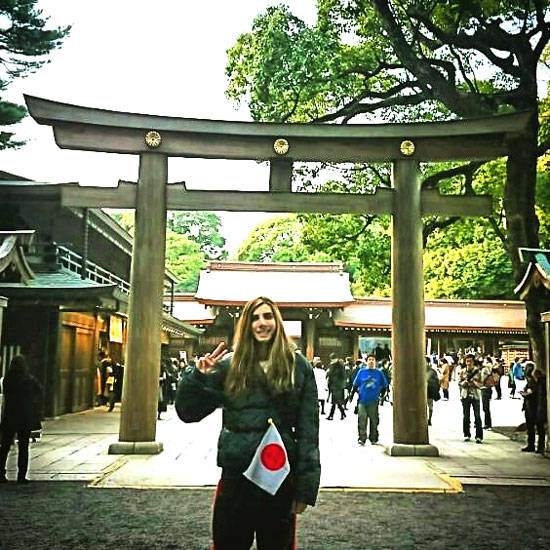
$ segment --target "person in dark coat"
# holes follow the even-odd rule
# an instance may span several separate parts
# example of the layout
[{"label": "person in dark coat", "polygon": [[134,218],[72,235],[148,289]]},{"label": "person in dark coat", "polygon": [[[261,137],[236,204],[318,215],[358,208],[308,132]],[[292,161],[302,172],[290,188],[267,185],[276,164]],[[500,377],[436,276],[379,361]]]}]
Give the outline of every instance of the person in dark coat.
[{"label": "person in dark coat", "polygon": [[330,356],[330,365],[327,374],[327,379],[332,406],[329,415],[327,416],[327,420],[333,420],[333,418],[336,407],[339,409],[342,421],[346,416],[344,406],[345,398],[344,393],[346,386],[346,374],[345,367],[341,359],[340,360],[333,352]]},{"label": "person in dark coat", "polygon": [[41,384],[28,371],[26,359],[21,354],[13,358],[8,371],[3,381],[4,405],[1,428],[0,461],[0,484],[8,481],[6,475],[6,464],[8,455],[16,433],[18,438],[18,472],[17,479],[18,483],[29,483],[26,477],[29,457],[29,442],[32,431],[41,430],[42,390]]},{"label": "person in dark coat", "polygon": [[[527,443],[526,447],[522,448],[522,452],[535,452],[543,454],[545,442],[545,429],[544,422],[546,415],[546,382],[543,371],[536,368],[532,361],[525,362],[525,378],[527,382],[525,389],[520,393],[524,399],[523,409],[525,413],[527,432]],[[538,439],[537,446],[535,447],[536,434],[538,434]],[[543,415],[540,414],[542,408],[544,411]]]},{"label": "person in dark coat", "polygon": [[[223,342],[212,352],[199,359],[195,367],[186,368],[176,394],[176,412],[184,422],[197,422],[221,406],[223,411],[222,428],[218,441],[217,464],[223,469],[217,489],[213,511],[213,547],[217,550],[250,550],[255,536],[258,550],[274,549],[289,550],[295,548],[296,515],[316,503],[320,479],[318,395],[312,366],[304,357],[297,353],[285,333],[280,311],[274,302],[265,297],[259,297],[245,304],[235,331],[234,352],[228,355]],[[273,471],[265,473],[277,476],[278,485],[273,493],[245,474],[258,456]],[[290,469],[284,477],[278,475],[285,462],[279,444],[263,443],[270,425],[277,428],[284,446]],[[279,460],[275,466],[272,459],[277,456]]]}]

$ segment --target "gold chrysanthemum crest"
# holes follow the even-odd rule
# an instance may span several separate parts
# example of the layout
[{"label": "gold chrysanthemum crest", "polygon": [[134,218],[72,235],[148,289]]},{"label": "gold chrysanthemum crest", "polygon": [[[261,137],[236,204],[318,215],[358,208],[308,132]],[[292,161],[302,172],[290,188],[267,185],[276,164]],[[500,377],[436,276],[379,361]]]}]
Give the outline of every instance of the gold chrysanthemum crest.
[{"label": "gold chrysanthemum crest", "polygon": [[274,151],[279,155],[285,155],[289,150],[289,144],[287,140],[283,138],[280,138],[274,141],[273,147]]},{"label": "gold chrysanthemum crest", "polygon": [[408,156],[412,155],[415,151],[415,145],[413,141],[409,140],[405,140],[401,142],[400,146],[400,150],[403,155]]},{"label": "gold chrysanthemum crest", "polygon": [[159,132],[153,130],[146,132],[144,139],[146,145],[150,148],[157,148],[161,145],[162,141],[162,138]]}]

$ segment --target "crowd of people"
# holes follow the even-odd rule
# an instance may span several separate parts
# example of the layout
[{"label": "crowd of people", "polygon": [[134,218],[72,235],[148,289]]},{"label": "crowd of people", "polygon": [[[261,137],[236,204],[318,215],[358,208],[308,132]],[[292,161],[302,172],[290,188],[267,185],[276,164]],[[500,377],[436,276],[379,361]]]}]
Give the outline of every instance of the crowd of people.
[{"label": "crowd of people", "polygon": [[[527,433],[527,444],[521,451],[543,453],[545,444],[546,402],[547,404],[545,373],[530,360],[518,357],[508,365],[501,359],[472,348],[453,354],[439,356],[435,353],[426,358],[427,420],[431,427],[434,411],[434,401],[449,401],[451,386],[459,391],[456,397],[462,403],[462,428],[464,440],[468,442],[473,439],[478,445],[484,442],[484,431],[493,429],[491,400],[502,400],[504,396],[511,399],[523,399]],[[330,363],[325,368],[320,357],[314,357],[312,363],[318,389],[318,399],[321,415],[325,415],[330,405],[326,420],[333,420],[337,409],[340,413],[340,420],[345,419],[348,408],[357,394],[357,402],[352,409],[358,416],[358,443],[363,446],[368,438],[372,444],[378,443],[378,407],[391,400],[392,364],[388,349],[378,346],[370,353],[364,353],[358,360],[348,357],[343,360],[334,353],[330,355]],[[503,393],[504,381],[507,381],[508,396]]]}]

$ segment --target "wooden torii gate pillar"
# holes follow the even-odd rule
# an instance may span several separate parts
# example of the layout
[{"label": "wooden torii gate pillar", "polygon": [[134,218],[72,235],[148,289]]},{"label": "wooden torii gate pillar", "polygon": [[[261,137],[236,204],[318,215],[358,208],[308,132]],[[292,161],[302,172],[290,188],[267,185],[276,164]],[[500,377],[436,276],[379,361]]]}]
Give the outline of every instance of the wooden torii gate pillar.
[{"label": "wooden torii gate pillar", "polygon": [[[422,216],[432,214],[482,216],[491,214],[491,198],[475,196],[440,196],[437,190],[421,190],[418,172],[419,161],[482,160],[508,155],[509,138],[523,134],[531,114],[522,113],[470,120],[433,123],[354,125],[277,124],[201,120],[123,113],[76,106],[25,96],[30,115],[39,123],[53,126],[56,144],[63,148],[140,155],[139,185],[123,182],[115,189],[65,185],[62,191],[62,204],[73,207],[136,208],[135,240],[132,262],[127,354],[119,437],[119,442],[110,446],[111,453],[157,453],[163,445],[155,441],[164,264],[166,210],[206,210],[393,214],[392,259],[392,344],[394,393],[393,442],[386,450],[391,455],[438,455],[437,448],[429,444],[427,418],[422,242]],[[270,161],[270,192],[208,191],[187,191],[184,184],[168,184],[167,159],[171,156]],[[378,189],[374,195],[352,194],[297,193],[290,191],[293,161],[340,163],[393,162],[392,189]]]}]

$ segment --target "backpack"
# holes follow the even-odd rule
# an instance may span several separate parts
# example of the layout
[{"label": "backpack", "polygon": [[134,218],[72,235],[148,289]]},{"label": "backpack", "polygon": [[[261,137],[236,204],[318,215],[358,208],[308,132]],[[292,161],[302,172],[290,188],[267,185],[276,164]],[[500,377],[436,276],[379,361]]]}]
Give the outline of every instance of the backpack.
[{"label": "backpack", "polygon": [[497,373],[493,372],[489,374],[485,380],[484,385],[489,388],[491,388],[497,385],[500,379],[499,375]]},{"label": "backpack", "polygon": [[427,388],[428,398],[434,399],[434,401],[438,401],[441,397],[440,390],[440,383],[437,377],[429,373],[428,376]]}]

